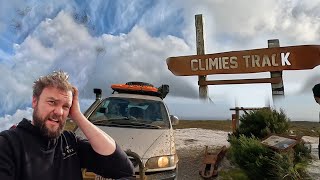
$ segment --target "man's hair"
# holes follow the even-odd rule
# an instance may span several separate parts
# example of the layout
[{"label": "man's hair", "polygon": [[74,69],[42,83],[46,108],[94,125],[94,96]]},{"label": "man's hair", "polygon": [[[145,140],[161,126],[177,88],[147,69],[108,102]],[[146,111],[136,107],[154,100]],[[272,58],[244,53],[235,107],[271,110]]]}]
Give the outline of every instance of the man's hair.
[{"label": "man's hair", "polygon": [[33,96],[37,98],[37,100],[40,96],[44,88],[49,87],[54,87],[64,91],[69,91],[73,92],[73,89],[71,84],[68,80],[69,76],[67,73],[60,70],[61,71],[52,71],[54,72],[45,76],[42,76],[34,82],[33,87]]},{"label": "man's hair", "polygon": [[313,93],[315,97],[320,97],[320,84],[316,84],[312,89]]}]

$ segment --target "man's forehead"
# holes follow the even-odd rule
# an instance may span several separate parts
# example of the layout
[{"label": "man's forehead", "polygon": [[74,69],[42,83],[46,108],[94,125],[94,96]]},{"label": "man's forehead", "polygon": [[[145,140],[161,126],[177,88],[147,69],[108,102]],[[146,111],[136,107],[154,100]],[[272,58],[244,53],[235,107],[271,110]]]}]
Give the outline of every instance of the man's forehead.
[{"label": "man's forehead", "polygon": [[72,93],[69,89],[69,91],[58,89],[60,88],[51,87],[47,87],[49,88],[44,88],[40,96],[42,96],[48,98],[59,98],[57,99],[63,98],[72,99]]}]

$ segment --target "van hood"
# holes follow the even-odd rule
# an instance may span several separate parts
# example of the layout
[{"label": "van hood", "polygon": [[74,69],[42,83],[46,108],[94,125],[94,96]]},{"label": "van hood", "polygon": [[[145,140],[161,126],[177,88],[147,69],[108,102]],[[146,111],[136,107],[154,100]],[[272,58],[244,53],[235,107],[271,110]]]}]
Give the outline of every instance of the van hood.
[{"label": "van hood", "polygon": [[[168,155],[172,154],[171,150],[171,146],[173,139],[170,134],[170,129],[142,129],[126,128],[116,127],[100,126],[96,126],[98,127],[112,137],[121,148],[125,151],[130,150],[138,154],[142,159],[147,158],[164,155]],[[85,137],[79,128],[77,129],[76,134]]]}]

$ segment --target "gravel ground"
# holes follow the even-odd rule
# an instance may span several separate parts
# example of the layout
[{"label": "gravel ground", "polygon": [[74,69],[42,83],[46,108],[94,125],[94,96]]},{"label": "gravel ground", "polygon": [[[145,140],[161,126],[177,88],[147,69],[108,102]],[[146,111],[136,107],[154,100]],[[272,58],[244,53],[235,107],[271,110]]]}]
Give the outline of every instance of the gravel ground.
[{"label": "gravel ground", "polygon": [[193,180],[201,179],[200,175],[199,174],[199,168],[201,164],[201,161],[203,156],[203,152],[201,152],[201,150],[194,148],[192,149],[181,149],[177,151],[179,158],[179,165],[178,178],[182,180],[185,179],[195,179]]},{"label": "gravel ground", "polygon": [[[228,132],[220,131],[208,130],[193,128],[189,129],[179,129],[175,130],[175,136],[177,151],[179,158],[179,170],[178,179],[185,180],[199,180],[203,179],[199,174],[199,170],[201,166],[205,151],[206,144],[209,148],[209,153],[225,145],[228,146],[227,137]],[[317,147],[319,142],[317,137],[312,137],[306,136],[302,138],[311,144],[312,148],[312,153],[313,159],[308,168],[308,173],[316,180],[320,180],[320,161],[317,157],[318,155],[318,151]],[[225,170],[232,167],[225,157],[221,164],[221,168]]]},{"label": "gravel ground", "polygon": [[[199,171],[201,166],[205,151],[205,148],[197,148],[193,147],[190,149],[186,149],[188,148],[183,149],[179,149],[177,152],[180,159],[179,160],[179,166],[178,179],[185,180],[189,179],[192,180],[203,180],[203,178],[199,175]],[[225,169],[230,168],[232,167],[229,162],[225,157],[224,159],[221,163],[219,168]],[[218,176],[216,179],[219,180]],[[209,149],[212,150],[214,149]]]},{"label": "gravel ground", "polygon": [[310,176],[310,177],[314,177],[315,180],[320,180],[320,161],[318,155],[318,150],[319,138],[317,137],[304,136],[303,139],[311,144],[311,149],[312,161],[309,165],[307,169]]},{"label": "gravel ground", "polygon": [[[178,179],[185,180],[199,180],[203,179],[199,174],[200,167],[201,167],[204,156],[205,150],[205,146],[208,146],[208,151],[211,152],[224,146],[224,145],[229,146],[229,144],[227,141],[227,136],[228,132],[220,131],[207,130],[195,128],[188,129],[179,129],[175,130],[175,136],[177,151],[179,159],[179,164]],[[220,165],[225,168],[231,167],[225,159]]]}]

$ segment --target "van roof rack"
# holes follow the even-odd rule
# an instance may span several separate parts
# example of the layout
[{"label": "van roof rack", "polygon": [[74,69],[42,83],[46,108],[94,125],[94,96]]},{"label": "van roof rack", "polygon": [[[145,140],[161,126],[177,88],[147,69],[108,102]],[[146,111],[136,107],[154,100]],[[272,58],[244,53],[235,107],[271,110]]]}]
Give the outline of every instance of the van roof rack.
[{"label": "van roof rack", "polygon": [[135,94],[148,95],[160,97],[162,99],[164,99],[169,92],[169,85],[163,85],[158,88],[154,87],[152,84],[144,82],[132,81],[134,82],[128,82],[124,84],[112,84],[111,87],[114,91],[112,92]]}]

